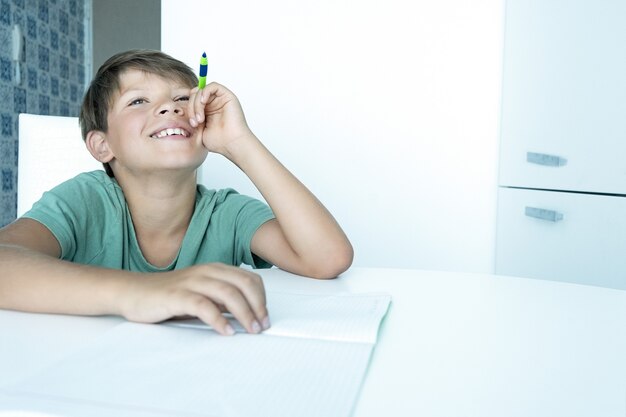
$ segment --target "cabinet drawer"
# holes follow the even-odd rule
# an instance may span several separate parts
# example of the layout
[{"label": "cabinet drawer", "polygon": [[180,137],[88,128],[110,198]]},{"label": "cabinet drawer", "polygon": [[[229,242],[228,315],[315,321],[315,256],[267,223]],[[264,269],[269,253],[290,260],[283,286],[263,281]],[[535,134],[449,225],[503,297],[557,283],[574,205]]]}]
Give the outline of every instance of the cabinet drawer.
[{"label": "cabinet drawer", "polygon": [[[525,187],[538,189],[561,190],[581,192],[596,192],[610,194],[626,194],[626,164],[624,160],[626,128],[614,129],[615,135],[598,138],[595,142],[582,138],[575,140],[571,139],[567,145],[562,145],[556,140],[538,135],[533,140],[521,138],[515,143],[513,138],[503,133],[501,143],[499,185],[513,187]],[[542,140],[541,144],[534,143]]]},{"label": "cabinet drawer", "polygon": [[574,193],[507,188],[501,187],[498,193],[498,209],[496,251],[496,273],[501,274],[564,281],[615,288],[626,289],[626,197],[608,196]]}]

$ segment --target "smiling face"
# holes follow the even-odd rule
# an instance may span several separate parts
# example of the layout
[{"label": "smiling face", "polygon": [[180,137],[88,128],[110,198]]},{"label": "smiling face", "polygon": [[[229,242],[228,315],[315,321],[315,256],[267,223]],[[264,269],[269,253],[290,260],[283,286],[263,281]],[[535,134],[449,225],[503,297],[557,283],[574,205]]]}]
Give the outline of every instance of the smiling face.
[{"label": "smiling face", "polygon": [[189,125],[186,114],[190,91],[190,87],[181,81],[168,80],[157,75],[134,69],[129,69],[120,75],[120,89],[114,96],[108,112],[107,120],[108,128],[104,135],[107,147],[110,153],[107,157],[116,176],[125,171],[136,173],[178,169],[195,170],[204,160],[208,152],[201,142],[199,135],[195,135],[195,129]]}]

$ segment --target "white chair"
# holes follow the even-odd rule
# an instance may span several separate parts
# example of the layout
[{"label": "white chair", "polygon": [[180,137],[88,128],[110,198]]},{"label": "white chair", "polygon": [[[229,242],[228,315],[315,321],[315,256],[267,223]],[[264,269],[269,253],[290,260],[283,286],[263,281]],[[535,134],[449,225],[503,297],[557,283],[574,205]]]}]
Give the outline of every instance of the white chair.
[{"label": "white chair", "polygon": [[17,194],[17,216],[19,217],[29,210],[36,201],[40,199],[43,193],[64,181],[73,177],[82,172],[103,169],[102,164],[93,158],[87,149],[81,136],[80,129],[77,117],[50,116],[27,114],[19,114],[19,144]]}]

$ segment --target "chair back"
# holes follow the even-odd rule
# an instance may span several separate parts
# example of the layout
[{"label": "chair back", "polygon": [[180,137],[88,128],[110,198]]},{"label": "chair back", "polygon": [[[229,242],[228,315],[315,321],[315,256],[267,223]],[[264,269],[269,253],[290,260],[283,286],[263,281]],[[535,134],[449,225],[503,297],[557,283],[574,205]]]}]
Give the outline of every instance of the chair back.
[{"label": "chair back", "polygon": [[82,172],[103,169],[102,164],[91,156],[82,139],[77,117],[50,116],[27,114],[19,114],[19,121],[17,204],[17,216],[19,217],[29,210],[36,201],[40,199],[44,192]]}]

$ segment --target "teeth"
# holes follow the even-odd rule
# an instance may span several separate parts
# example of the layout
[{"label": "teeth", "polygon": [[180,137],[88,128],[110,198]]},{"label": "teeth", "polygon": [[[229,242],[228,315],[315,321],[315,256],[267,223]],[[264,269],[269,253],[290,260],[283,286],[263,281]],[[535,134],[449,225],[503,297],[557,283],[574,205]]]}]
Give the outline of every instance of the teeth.
[{"label": "teeth", "polygon": [[176,135],[181,135],[185,137],[189,136],[188,135],[186,131],[180,128],[169,128],[161,131],[151,136],[154,138],[162,138],[167,136]]}]

